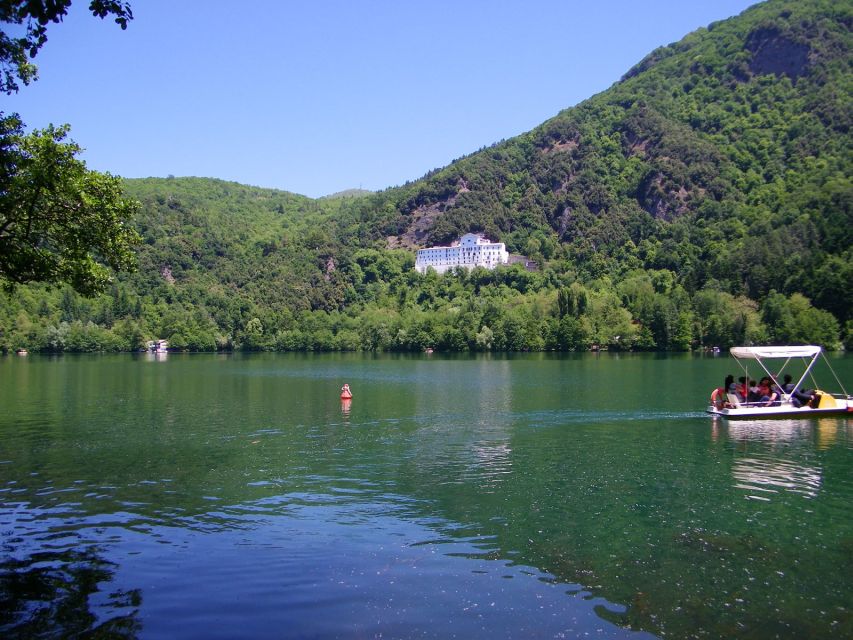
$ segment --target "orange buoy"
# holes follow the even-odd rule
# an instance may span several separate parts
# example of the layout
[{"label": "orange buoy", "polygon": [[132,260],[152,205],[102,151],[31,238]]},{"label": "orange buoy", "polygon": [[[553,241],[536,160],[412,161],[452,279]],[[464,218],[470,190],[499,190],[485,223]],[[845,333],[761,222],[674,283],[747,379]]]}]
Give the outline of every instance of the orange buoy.
[{"label": "orange buoy", "polygon": [[341,399],[350,399],[352,398],[352,394],[348,384],[344,384],[341,390],[341,396],[340,394]]}]

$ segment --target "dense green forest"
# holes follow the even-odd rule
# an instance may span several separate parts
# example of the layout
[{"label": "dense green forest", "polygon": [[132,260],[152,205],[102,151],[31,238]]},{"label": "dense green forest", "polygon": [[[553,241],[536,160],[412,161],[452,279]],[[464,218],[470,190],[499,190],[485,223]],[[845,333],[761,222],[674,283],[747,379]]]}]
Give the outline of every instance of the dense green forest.
[{"label": "dense green forest", "polygon": [[[0,297],[0,350],[67,351],[136,350],[155,337],[169,339],[172,348],[192,350],[584,350],[592,348],[677,351],[749,343],[812,343],[853,348],[853,244],[851,164],[851,35],[853,5],[825,0],[771,0],[652,52],[611,88],[560,114],[528,133],[481,150],[406,185],[375,194],[347,193],[316,200],[284,192],[201,178],[126,180],[126,193],[142,204],[135,223],[141,238],[136,273],[118,275],[106,294],[87,300],[68,287],[22,286]],[[446,243],[469,231],[480,232],[537,261],[535,273],[516,265],[495,270],[419,275],[413,269],[415,248]]]}]

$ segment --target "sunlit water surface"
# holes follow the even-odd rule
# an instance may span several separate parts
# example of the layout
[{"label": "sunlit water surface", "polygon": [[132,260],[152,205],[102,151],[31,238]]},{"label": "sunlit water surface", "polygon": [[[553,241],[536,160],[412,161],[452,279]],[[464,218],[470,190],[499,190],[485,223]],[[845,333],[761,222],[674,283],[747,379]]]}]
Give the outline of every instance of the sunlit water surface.
[{"label": "sunlit water surface", "polygon": [[[709,391],[734,367],[729,357],[618,355],[480,357],[328,355],[166,356],[0,357],[0,633],[1,637],[278,638],[733,638],[853,638],[853,422],[845,417],[761,422],[714,421],[703,412]],[[853,359],[840,357],[831,361],[843,383],[853,381]],[[345,405],[337,396],[344,381],[353,388],[354,399]]]}]

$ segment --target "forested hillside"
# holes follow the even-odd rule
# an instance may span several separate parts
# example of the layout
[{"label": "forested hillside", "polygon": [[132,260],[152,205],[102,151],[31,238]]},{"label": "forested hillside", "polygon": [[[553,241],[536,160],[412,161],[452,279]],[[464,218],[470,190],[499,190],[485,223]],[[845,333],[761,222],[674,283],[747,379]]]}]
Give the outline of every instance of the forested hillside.
[{"label": "forested hillside", "polygon": [[849,319],[853,292],[851,207],[851,25],[853,9],[850,4],[819,0],[768,2],[749,9],[742,16],[696,31],[677,43],[652,52],[611,89],[565,111],[531,132],[466,158],[400,192],[387,193],[396,214],[384,220],[386,233],[403,244],[444,242],[470,229],[484,230],[508,243],[511,249],[558,261],[585,280],[606,275],[619,278],[632,268],[671,270],[690,293],[711,284],[731,293],[762,301],[772,289],[785,293],[804,292],[840,319]]},{"label": "forested hillside", "polygon": [[[560,114],[528,133],[476,152],[401,188],[313,200],[292,194],[199,178],[126,180],[127,193],[143,203],[137,226],[142,237],[138,273],[119,276],[109,294],[87,301],[68,289],[20,287],[0,302],[0,348],[57,351],[136,349],[152,338],[168,338],[173,347],[194,350],[230,349],[575,350],[592,348],[678,350],[745,343],[814,343],[853,346],[853,255],[851,240],[851,94],[853,5],[825,0],[772,0],[652,52],[608,90]],[[481,232],[536,260],[541,269],[533,274],[515,266],[494,271],[420,276],[413,271],[414,248],[447,242],[468,231]]]}]

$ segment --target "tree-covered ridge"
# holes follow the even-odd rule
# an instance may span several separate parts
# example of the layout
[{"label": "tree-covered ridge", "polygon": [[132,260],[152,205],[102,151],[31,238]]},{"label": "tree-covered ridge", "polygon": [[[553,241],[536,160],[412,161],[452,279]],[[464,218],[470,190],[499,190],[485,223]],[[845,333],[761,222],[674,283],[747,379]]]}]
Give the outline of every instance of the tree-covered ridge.
[{"label": "tree-covered ridge", "polygon": [[446,351],[632,349],[684,350],[696,347],[747,342],[817,342],[834,347],[839,338],[839,324],[829,313],[814,308],[803,295],[771,294],[762,306],[744,297],[706,288],[691,296],[670,270],[634,270],[618,282],[606,276],[582,283],[572,274],[550,267],[530,273],[518,265],[489,272],[481,268],[441,276],[415,273],[413,252],[365,247],[357,232],[363,227],[354,210],[332,207],[293,194],[204,179],[152,179],[127,181],[127,189],[144,205],[138,228],[142,238],[137,274],[121,274],[106,295],[86,300],[69,287],[49,289],[42,285],[22,287],[0,304],[0,348],[60,352],[141,349],[149,339],[166,338],[176,350],[421,350],[429,348]]},{"label": "tree-covered ridge", "polygon": [[374,192],[367,190],[353,188],[355,189],[349,189],[324,196],[320,199],[331,199],[354,198],[359,198],[366,197],[374,193]]},{"label": "tree-covered ridge", "polygon": [[177,287],[180,291],[190,290],[201,296],[216,290],[223,300],[238,298],[256,301],[272,308],[315,309],[340,306],[342,296],[334,266],[337,204],[274,190],[251,187],[215,180],[191,178],[161,180],[155,179],[126,181],[128,193],[140,200],[147,215],[140,217],[140,232],[147,249],[140,253],[142,263],[139,273],[128,279],[144,290],[166,292]]},{"label": "tree-covered ridge", "polygon": [[[371,195],[313,200],[284,192],[198,178],[127,180],[126,193],[143,204],[136,225],[141,237],[138,273],[119,275],[108,294],[88,300],[67,288],[21,287],[14,297],[0,299],[0,350],[69,351],[140,348],[147,339],[166,338],[178,349],[393,350],[578,350],[590,348],[680,350],[746,343],[812,343],[853,346],[850,186],[850,7],[814,0],[808,2],[770,1],[653,52],[613,87],[521,136],[474,153],[405,186]],[[425,276],[413,272],[414,247],[447,242],[468,231],[481,231],[539,262],[540,270],[532,274],[519,267]]]}]

